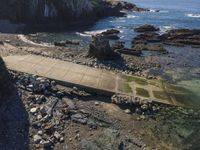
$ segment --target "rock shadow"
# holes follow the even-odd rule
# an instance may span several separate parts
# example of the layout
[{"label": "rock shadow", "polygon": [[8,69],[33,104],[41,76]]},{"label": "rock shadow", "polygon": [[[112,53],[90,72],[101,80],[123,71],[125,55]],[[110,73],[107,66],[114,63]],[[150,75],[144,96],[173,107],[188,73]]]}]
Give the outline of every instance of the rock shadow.
[{"label": "rock shadow", "polygon": [[17,90],[11,80],[11,78],[0,56],[0,149],[3,150],[26,150],[28,149],[29,139],[29,119],[28,114],[21,99]]}]

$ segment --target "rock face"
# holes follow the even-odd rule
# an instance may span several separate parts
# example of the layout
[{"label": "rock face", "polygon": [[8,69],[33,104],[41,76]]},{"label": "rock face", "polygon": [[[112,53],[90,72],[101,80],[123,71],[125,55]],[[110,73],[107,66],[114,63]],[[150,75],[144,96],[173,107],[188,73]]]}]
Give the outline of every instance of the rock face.
[{"label": "rock face", "polygon": [[118,1],[114,0],[110,0],[111,5],[115,6],[116,7],[121,10],[136,11],[150,11],[148,9],[140,8],[135,5],[135,4],[124,1],[120,1],[116,0]]},{"label": "rock face", "polygon": [[0,58],[0,105],[4,99],[5,101],[6,99],[10,94],[11,90],[12,92],[11,87],[12,89],[11,79],[9,74],[1,57]]},{"label": "rock face", "polygon": [[1,0],[0,11],[0,20],[8,20],[20,22],[34,22],[38,23],[39,22],[52,21],[59,20],[63,21],[67,19],[67,21],[73,20],[80,21],[80,18],[85,20],[89,20],[98,17],[102,17],[108,15],[122,15],[116,7],[111,7],[107,2],[100,0],[59,0],[55,1],[51,0]]},{"label": "rock face", "polygon": [[147,25],[143,25],[138,27],[134,29],[136,32],[148,32],[156,31],[160,30],[152,25],[145,24]]},{"label": "rock face", "polygon": [[104,35],[100,34],[93,36],[92,43],[90,45],[88,53],[88,56],[93,57],[99,58],[100,59],[104,59],[112,57],[112,56],[114,53],[110,46],[109,42]]}]

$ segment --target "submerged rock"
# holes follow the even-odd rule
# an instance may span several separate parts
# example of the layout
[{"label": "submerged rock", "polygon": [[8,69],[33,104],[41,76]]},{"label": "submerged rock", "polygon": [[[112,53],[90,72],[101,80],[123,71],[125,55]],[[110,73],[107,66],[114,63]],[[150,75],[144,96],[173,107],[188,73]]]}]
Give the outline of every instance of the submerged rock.
[{"label": "submerged rock", "polygon": [[55,47],[56,46],[60,46],[62,47],[66,46],[66,42],[62,41],[58,42],[54,42]]}]

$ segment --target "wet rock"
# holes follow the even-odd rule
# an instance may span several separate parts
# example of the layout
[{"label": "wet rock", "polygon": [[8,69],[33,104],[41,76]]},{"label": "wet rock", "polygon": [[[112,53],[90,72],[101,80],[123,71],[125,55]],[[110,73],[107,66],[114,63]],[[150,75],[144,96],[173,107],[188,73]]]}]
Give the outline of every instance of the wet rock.
[{"label": "wet rock", "polygon": [[108,30],[104,32],[101,33],[105,38],[113,40],[118,40],[119,38],[120,37],[116,34],[120,33],[120,31],[115,29],[111,29],[109,30]]},{"label": "wet rock", "polygon": [[120,33],[120,31],[116,29],[111,29],[109,30],[108,30],[104,32],[101,33],[104,35],[116,34]]},{"label": "wet rock", "polygon": [[116,52],[128,55],[139,56],[141,56],[142,53],[141,50],[137,50],[133,49],[123,48],[124,49],[120,49],[116,50]]},{"label": "wet rock", "polygon": [[134,29],[136,32],[146,32],[159,31],[159,28],[153,27],[155,26],[151,25],[145,24],[147,25],[143,25],[138,27]]},{"label": "wet rock", "polygon": [[71,40],[67,40],[66,39],[65,44],[75,45],[79,45],[80,43],[80,41]]},{"label": "wet rock", "polygon": [[66,46],[66,42],[65,41],[62,41],[58,42],[54,42],[55,47],[56,46],[65,47]]}]

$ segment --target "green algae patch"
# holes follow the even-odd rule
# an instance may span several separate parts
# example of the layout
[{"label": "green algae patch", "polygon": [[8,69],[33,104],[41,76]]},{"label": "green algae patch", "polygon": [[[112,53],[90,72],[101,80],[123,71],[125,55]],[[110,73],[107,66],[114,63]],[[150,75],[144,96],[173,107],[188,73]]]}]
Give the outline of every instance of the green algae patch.
[{"label": "green algae patch", "polygon": [[146,79],[144,79],[137,77],[132,76],[128,76],[127,78],[127,82],[134,82],[140,85],[144,85],[142,86],[148,85],[148,83]]},{"label": "green algae patch", "polygon": [[134,92],[132,90],[132,89],[128,83],[126,83],[125,82],[124,87],[125,92],[130,93]]},{"label": "green algae patch", "polygon": [[136,94],[140,96],[149,98],[150,97],[149,93],[146,89],[140,88],[136,88]]},{"label": "green algae patch", "polygon": [[119,82],[118,91],[125,93],[133,93],[131,86],[130,87],[129,83]]},{"label": "green algae patch", "polygon": [[162,91],[153,91],[153,93],[154,97],[158,99],[169,100],[169,97],[168,97],[166,92]]}]

